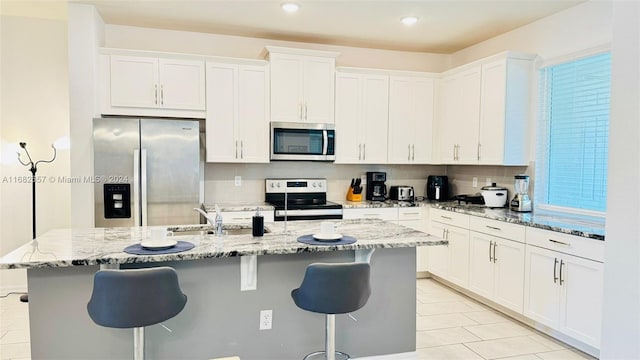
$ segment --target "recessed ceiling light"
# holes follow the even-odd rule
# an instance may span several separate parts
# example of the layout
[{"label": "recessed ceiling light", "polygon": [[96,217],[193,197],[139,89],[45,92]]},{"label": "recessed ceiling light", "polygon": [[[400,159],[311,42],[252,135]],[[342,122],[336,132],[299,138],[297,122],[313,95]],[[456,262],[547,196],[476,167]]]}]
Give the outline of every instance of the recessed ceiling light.
[{"label": "recessed ceiling light", "polygon": [[291,13],[298,11],[298,10],[300,7],[300,5],[294,2],[285,2],[281,4],[281,8],[285,11]]},{"label": "recessed ceiling light", "polygon": [[418,22],[418,18],[415,16],[404,16],[406,17],[402,17],[400,20],[403,24],[407,26],[411,26],[417,23]]}]

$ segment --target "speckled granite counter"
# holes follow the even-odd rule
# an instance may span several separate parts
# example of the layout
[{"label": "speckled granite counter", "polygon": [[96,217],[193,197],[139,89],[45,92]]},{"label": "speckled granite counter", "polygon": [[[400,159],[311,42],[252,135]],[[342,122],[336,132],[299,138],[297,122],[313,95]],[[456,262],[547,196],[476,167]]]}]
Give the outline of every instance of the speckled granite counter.
[{"label": "speckled granite counter", "polygon": [[548,211],[536,211],[528,213],[520,213],[506,209],[492,209],[477,205],[460,205],[456,202],[433,202],[430,207],[476,216],[543,229],[589,238],[599,240],[604,240],[605,220],[602,218],[580,215],[574,215],[565,213]]},{"label": "speckled granite counter", "polygon": [[[263,211],[273,211],[274,207],[270,204],[265,202],[248,202],[246,203],[223,203],[217,204],[221,211],[255,211],[259,207]],[[203,204],[203,207],[206,212],[214,212],[216,204]]]},{"label": "speckled granite counter", "polygon": [[[265,225],[267,233],[262,237],[254,237],[250,234],[240,235],[226,235],[222,237],[200,234],[182,235],[176,231],[175,240],[189,241],[196,245],[194,249],[180,253],[161,255],[133,255],[122,252],[125,247],[139,242],[152,227],[76,229],[65,229],[51,230],[33,241],[0,258],[0,269],[58,267],[110,264],[121,264],[189,260],[250,255],[287,254],[343,250],[407,247],[445,244],[442,240],[424,233],[391,223],[378,220],[336,220],[338,233],[355,237],[359,241],[349,245],[314,246],[296,242],[299,236],[318,232],[320,221],[297,221],[288,223],[287,233],[284,233],[284,222],[269,223]],[[208,225],[167,226],[168,230],[193,231],[212,229]],[[241,227],[240,225],[225,224],[225,229],[230,230]]]},{"label": "speckled granite counter", "polygon": [[430,203],[427,201],[421,201],[411,202],[390,200],[384,201],[372,201],[364,200],[360,202],[354,202],[343,200],[333,201],[342,205],[344,209],[359,208],[383,208],[406,207],[423,207],[430,206]]}]

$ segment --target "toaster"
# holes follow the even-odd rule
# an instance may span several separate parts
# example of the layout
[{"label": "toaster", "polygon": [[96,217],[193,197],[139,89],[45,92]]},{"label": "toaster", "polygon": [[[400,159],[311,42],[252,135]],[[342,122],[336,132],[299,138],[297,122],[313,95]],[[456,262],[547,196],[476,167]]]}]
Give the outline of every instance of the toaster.
[{"label": "toaster", "polygon": [[412,186],[407,186],[402,185],[398,186],[391,186],[389,192],[389,196],[391,200],[404,201],[414,201],[414,190]]}]

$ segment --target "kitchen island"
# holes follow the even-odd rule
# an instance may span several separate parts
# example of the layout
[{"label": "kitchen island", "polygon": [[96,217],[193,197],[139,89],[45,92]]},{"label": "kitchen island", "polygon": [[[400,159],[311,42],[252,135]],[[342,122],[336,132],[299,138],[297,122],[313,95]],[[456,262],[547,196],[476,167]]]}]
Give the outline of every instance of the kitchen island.
[{"label": "kitchen island", "polygon": [[[324,316],[297,309],[290,297],[291,290],[299,286],[306,266],[314,262],[341,262],[370,259],[372,294],[366,306],[352,314],[356,321],[345,315],[336,317],[337,348],[356,357],[415,351],[415,246],[447,244],[443,240],[396,224],[375,220],[336,220],[337,232],[357,238],[357,243],[346,245],[308,245],[297,242],[298,236],[318,233],[320,221],[289,222],[285,233],[284,223],[269,223],[264,237],[255,238],[250,235],[227,235],[220,237],[203,233],[176,236],[176,240],[194,242],[195,248],[185,252],[162,255],[133,255],[122,252],[124,248],[140,241],[150,228],[66,229],[50,231],[0,259],[0,269],[25,268],[28,272],[31,351],[32,359],[131,359],[133,347],[132,331],[106,328],[95,325],[87,315],[86,307],[92,288],[93,274],[102,267],[117,268],[135,268],[167,265],[177,269],[183,291],[189,299],[183,312],[164,323],[173,333],[156,324],[146,329],[147,357],[155,359],[203,359],[234,355],[247,359],[298,359],[310,352],[324,348]],[[259,330],[259,310],[273,310],[273,329]],[[252,291],[243,286],[247,272],[256,274]],[[205,225],[170,227],[176,231],[205,230]],[[229,233],[235,232],[235,225],[226,227]]]}]

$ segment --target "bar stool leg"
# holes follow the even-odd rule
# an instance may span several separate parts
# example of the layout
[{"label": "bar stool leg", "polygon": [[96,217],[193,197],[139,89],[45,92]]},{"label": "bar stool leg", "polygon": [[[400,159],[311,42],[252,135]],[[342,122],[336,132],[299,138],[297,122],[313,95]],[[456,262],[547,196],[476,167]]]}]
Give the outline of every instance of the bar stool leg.
[{"label": "bar stool leg", "polygon": [[134,360],[144,360],[144,327],[136,327],[133,329],[134,333]]},{"label": "bar stool leg", "polygon": [[326,323],[325,330],[326,332],[325,337],[325,354],[327,360],[335,360],[335,314],[326,314]]}]

